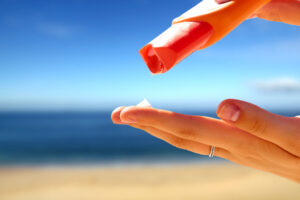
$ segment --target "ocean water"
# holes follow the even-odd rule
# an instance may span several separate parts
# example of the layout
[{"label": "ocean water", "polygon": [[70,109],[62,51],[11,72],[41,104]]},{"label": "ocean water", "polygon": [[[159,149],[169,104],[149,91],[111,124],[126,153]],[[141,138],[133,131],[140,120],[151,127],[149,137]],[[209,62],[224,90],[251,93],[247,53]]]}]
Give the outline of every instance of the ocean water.
[{"label": "ocean water", "polygon": [[[137,130],[127,126],[114,125],[111,121],[109,112],[2,112],[0,115],[0,166],[13,165],[74,164],[83,164],[98,163],[103,164],[136,163],[171,162],[208,161],[207,156],[203,156],[182,150],[177,149],[166,143],[149,135],[143,131]],[[194,114],[198,114],[215,117],[214,112],[195,112]],[[294,116],[297,112],[279,112],[288,116]]]}]

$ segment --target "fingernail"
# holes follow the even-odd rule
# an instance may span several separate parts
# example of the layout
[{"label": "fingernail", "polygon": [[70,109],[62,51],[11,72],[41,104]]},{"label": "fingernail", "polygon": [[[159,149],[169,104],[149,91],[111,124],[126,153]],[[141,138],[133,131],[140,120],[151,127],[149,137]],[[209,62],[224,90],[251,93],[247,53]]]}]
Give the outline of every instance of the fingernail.
[{"label": "fingernail", "polygon": [[236,105],[232,104],[226,104],[222,106],[218,114],[218,116],[222,119],[229,121],[235,122],[239,119],[240,115],[240,110]]},{"label": "fingernail", "polygon": [[120,119],[122,123],[129,124],[133,124],[137,122],[135,118],[136,118],[133,113],[130,113],[130,110],[135,106],[131,106],[124,108],[120,114]]},{"label": "fingernail", "polygon": [[231,1],[233,0],[214,0],[219,4],[221,4],[226,3]]},{"label": "fingernail", "polygon": [[119,111],[125,107],[123,106],[119,106],[121,107],[118,107],[111,112],[114,113]]}]

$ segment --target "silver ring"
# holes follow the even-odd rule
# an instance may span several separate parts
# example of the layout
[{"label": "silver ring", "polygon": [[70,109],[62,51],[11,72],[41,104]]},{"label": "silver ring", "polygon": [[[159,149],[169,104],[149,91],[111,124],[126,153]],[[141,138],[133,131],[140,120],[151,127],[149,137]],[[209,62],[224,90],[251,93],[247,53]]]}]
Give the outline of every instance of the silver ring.
[{"label": "silver ring", "polygon": [[210,155],[209,153],[209,158],[213,158],[214,156],[215,150],[215,146],[211,146]]}]

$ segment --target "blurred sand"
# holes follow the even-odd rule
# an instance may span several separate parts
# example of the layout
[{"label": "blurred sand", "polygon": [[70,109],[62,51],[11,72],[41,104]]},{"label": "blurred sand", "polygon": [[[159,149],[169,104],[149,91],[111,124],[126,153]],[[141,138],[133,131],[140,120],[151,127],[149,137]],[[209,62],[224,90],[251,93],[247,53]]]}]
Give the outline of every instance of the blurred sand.
[{"label": "blurred sand", "polygon": [[214,199],[223,200],[269,200],[267,199],[277,200],[281,199],[288,200],[300,199],[300,185],[276,176],[250,169],[229,164],[225,164],[195,165],[177,166],[162,166],[114,168],[86,167],[54,167],[16,168],[12,169],[6,168],[0,168],[0,199],[3,200],[151,200],[156,199],[169,200],[210,200]]}]

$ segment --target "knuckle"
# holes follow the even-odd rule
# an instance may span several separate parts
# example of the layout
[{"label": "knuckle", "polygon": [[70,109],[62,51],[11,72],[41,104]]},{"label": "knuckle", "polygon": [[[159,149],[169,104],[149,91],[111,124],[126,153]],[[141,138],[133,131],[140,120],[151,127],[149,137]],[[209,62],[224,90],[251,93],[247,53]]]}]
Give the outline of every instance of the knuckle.
[{"label": "knuckle", "polygon": [[198,116],[189,116],[185,115],[184,117],[184,121],[189,123],[186,123],[190,125],[186,126],[179,126],[176,131],[179,137],[190,140],[195,141],[199,140],[201,139],[201,135],[199,133],[199,129],[197,132],[197,127],[198,127],[200,122],[199,121],[197,117]]},{"label": "knuckle", "polygon": [[169,143],[175,147],[182,149],[186,149],[185,141],[182,139],[176,138],[172,138],[174,139],[170,139]]},{"label": "knuckle", "polygon": [[187,129],[180,129],[182,130],[178,130],[177,133],[180,137],[187,139],[194,140],[195,138],[195,132],[193,130]]},{"label": "knuckle", "polygon": [[265,121],[258,119],[254,119],[252,123],[250,124],[249,129],[250,132],[255,133],[259,135],[261,135],[265,134],[265,133],[267,129],[267,125]]}]

